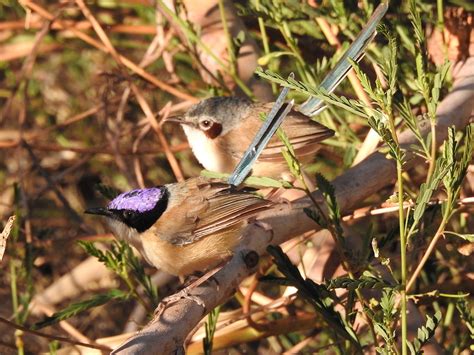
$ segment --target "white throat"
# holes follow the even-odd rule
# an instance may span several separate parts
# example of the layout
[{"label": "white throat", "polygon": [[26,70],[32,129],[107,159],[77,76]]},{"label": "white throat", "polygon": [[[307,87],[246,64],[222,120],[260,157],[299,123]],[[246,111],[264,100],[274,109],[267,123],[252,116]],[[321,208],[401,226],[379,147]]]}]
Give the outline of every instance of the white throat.
[{"label": "white throat", "polygon": [[134,246],[140,250],[141,244],[138,231],[134,229],[129,227],[123,223],[119,221],[109,218],[107,218],[107,223],[110,229],[117,238],[125,242]]},{"label": "white throat", "polygon": [[222,154],[216,143],[205,135],[202,131],[189,126],[183,125],[183,128],[193,152],[196,158],[205,169],[217,172],[229,172],[232,168],[232,162]]}]

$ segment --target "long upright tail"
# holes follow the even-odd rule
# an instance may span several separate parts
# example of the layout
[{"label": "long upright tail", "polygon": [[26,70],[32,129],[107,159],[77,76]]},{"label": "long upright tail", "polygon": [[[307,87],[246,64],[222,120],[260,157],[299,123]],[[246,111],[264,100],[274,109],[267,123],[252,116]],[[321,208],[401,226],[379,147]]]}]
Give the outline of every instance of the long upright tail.
[{"label": "long upright tail", "polygon": [[[335,66],[328,74],[321,83],[319,87],[330,93],[331,93],[347,75],[352,67],[348,59],[349,58],[357,62],[364,56],[366,48],[376,34],[376,27],[385,14],[388,8],[388,3],[381,3],[374,12],[366,25],[342,57]],[[326,106],[320,98],[311,97],[298,108],[300,112],[308,116],[313,116],[324,110]]]},{"label": "long upright tail", "polygon": [[[253,165],[270,139],[278,128],[285,117],[293,105],[293,101],[289,103],[283,108],[285,98],[288,92],[288,88],[284,88],[274,105],[265,122],[257,133],[249,147],[248,147],[241,160],[228,179],[228,183],[235,186],[240,185],[245,178],[250,172]],[[381,3],[374,12],[367,24],[336,65],[325,78],[319,86],[328,92],[332,92],[337,86],[346,77],[351,67],[348,57],[355,61],[359,61],[364,54],[367,46],[374,37],[376,33],[376,27],[388,9],[387,3]],[[298,108],[300,112],[308,116],[312,116],[320,112],[325,108],[325,104],[319,98],[310,98]]]}]

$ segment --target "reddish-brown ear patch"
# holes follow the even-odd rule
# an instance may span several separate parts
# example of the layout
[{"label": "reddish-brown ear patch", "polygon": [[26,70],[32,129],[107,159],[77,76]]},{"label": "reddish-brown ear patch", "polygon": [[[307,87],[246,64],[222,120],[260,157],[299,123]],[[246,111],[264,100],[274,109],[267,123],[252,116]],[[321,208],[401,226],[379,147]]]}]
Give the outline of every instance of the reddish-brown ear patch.
[{"label": "reddish-brown ear patch", "polygon": [[208,138],[213,139],[214,139],[219,136],[222,131],[222,125],[219,123],[213,122],[213,124],[206,130],[204,130],[204,132]]}]

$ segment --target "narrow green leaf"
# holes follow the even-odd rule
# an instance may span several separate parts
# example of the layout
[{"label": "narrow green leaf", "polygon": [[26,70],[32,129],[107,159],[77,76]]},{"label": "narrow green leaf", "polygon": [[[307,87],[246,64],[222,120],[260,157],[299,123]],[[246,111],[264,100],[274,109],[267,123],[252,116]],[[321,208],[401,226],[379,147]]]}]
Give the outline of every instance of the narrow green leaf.
[{"label": "narrow green leaf", "polygon": [[342,219],[339,207],[337,203],[334,187],[331,184],[324,176],[318,173],[316,176],[316,181],[318,188],[322,194],[325,199],[326,204],[328,209],[328,215],[329,219],[334,226],[338,238],[343,238],[343,230],[341,222]]},{"label": "narrow green leaf", "polygon": [[317,223],[320,227],[324,229],[327,228],[327,224],[325,219],[320,214],[316,209],[312,208],[304,208],[303,210],[307,216]]},{"label": "narrow green leaf", "polygon": [[104,294],[96,295],[91,298],[80,302],[74,303],[70,305],[64,309],[55,313],[51,316],[46,318],[38,323],[34,324],[33,329],[39,329],[56,323],[60,321],[65,320],[85,311],[95,307],[100,306],[112,300],[121,301],[127,300],[129,298],[129,294],[117,289],[113,289],[108,292]]},{"label": "narrow green leaf", "polygon": [[350,341],[356,347],[360,350],[360,344],[356,334],[350,325],[345,323],[341,315],[334,309],[332,297],[335,297],[325,285],[320,285],[309,279],[304,279],[301,275],[297,267],[293,265],[288,257],[279,246],[270,246],[266,249],[272,257],[279,270],[285,277],[289,284],[297,288],[300,295],[314,307],[317,312],[321,314],[323,318],[328,324],[337,334]]},{"label": "narrow green leaf", "polygon": [[420,190],[417,198],[413,214],[413,220],[412,225],[417,226],[420,221],[433,194],[433,193],[438,187],[440,183],[449,170],[450,166],[444,158],[442,157],[437,159],[436,166],[431,179],[428,183],[424,183],[420,186]]},{"label": "narrow green leaf", "polygon": [[329,94],[323,90],[310,86],[293,78],[285,78],[269,70],[264,71],[261,67],[254,72],[261,77],[285,87],[288,87],[294,90],[310,96],[318,98],[329,104],[342,108],[353,114],[367,118],[367,114],[365,109],[369,108],[363,103],[356,100],[350,100],[344,97],[339,97],[333,93]]},{"label": "narrow green leaf", "polygon": [[350,290],[363,289],[380,289],[388,287],[392,287],[393,286],[381,279],[374,277],[362,276],[357,279],[353,279],[345,276],[330,280],[328,287],[329,289],[342,288]]},{"label": "narrow green leaf", "polygon": [[213,344],[213,340],[217,324],[218,318],[220,311],[220,306],[218,306],[211,311],[208,316],[208,320],[205,324],[205,338],[203,338],[203,344],[204,354],[207,355],[211,355],[212,353]]},{"label": "narrow green leaf", "polygon": [[258,59],[258,65],[266,66],[267,65],[273,60],[279,57],[284,56],[290,56],[295,57],[296,55],[295,53],[288,51],[274,51],[276,52],[267,53],[269,54],[263,56]]},{"label": "narrow green leaf", "polygon": [[[248,186],[262,188],[284,188],[288,189],[293,188],[293,185],[287,181],[283,180],[278,180],[267,177],[250,176],[243,181],[243,185]],[[225,181],[227,181],[230,174],[214,172],[206,170],[201,170],[201,176],[218,179]]]},{"label": "narrow green leaf", "polygon": [[441,320],[441,312],[437,311],[433,317],[427,316],[426,322],[423,326],[419,328],[417,332],[417,336],[411,343],[407,340],[407,346],[409,347],[411,354],[416,355],[420,355],[424,352],[421,349],[429,340],[434,334],[436,328]]},{"label": "narrow green leaf", "polygon": [[445,231],[444,234],[451,235],[453,235],[469,242],[474,242],[474,234],[462,234],[451,231]]}]

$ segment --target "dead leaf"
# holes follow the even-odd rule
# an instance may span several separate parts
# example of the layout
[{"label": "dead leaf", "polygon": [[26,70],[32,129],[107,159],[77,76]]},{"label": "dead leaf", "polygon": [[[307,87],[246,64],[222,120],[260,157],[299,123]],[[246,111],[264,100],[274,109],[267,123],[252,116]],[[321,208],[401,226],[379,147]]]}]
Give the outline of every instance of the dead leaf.
[{"label": "dead leaf", "polygon": [[470,256],[474,251],[474,243],[468,243],[458,248],[458,252],[463,255],[466,256]]},{"label": "dead leaf", "polygon": [[474,55],[474,17],[472,13],[466,11],[462,8],[458,8],[448,7],[444,14],[444,27],[442,31],[434,25],[428,28],[427,39],[428,51],[432,60],[436,65],[440,65],[447,59],[455,63]]},{"label": "dead leaf", "polygon": [[14,215],[10,217],[9,218],[1,234],[0,235],[0,261],[2,261],[3,257],[6,247],[6,243],[9,236],[15,220],[15,215]]}]

